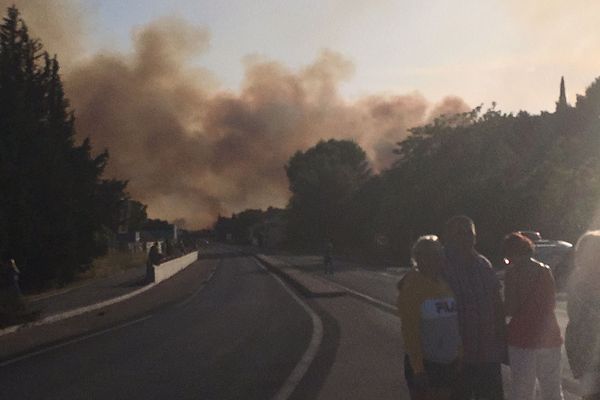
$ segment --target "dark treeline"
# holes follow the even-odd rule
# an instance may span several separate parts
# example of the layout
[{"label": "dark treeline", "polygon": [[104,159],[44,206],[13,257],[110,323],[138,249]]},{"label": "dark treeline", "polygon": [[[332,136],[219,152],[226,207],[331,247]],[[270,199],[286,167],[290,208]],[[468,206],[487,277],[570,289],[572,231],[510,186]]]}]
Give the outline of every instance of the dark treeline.
[{"label": "dark treeline", "polygon": [[[106,250],[108,232],[115,232],[120,222],[120,209],[127,196],[125,192],[126,182],[101,178],[108,161],[107,151],[93,157],[89,140],[77,144],[75,140],[74,117],[64,93],[57,59],[44,52],[40,42],[30,37],[27,27],[16,8],[11,7],[0,25],[0,185],[2,192],[0,199],[0,249],[5,257],[14,258],[22,272],[21,281],[26,288],[39,289],[49,284],[67,282],[90,264],[93,258],[103,254]],[[145,219],[145,207],[139,203],[140,222]]]},{"label": "dark treeline", "polygon": [[578,97],[574,106],[567,105],[563,84],[555,112],[536,115],[521,112],[516,115],[503,113],[494,107],[485,111],[479,107],[467,113],[440,117],[430,124],[412,129],[408,138],[400,143],[394,150],[398,157],[394,165],[378,174],[372,174],[368,167],[365,153],[354,142],[331,140],[322,142],[304,152],[297,152],[285,166],[292,195],[287,209],[288,245],[297,248],[319,249],[325,240],[332,240],[338,251],[348,251],[371,255],[393,256],[397,260],[407,261],[410,242],[423,233],[440,233],[444,222],[453,215],[464,214],[471,216],[477,224],[480,250],[494,258],[498,253],[501,238],[510,231],[528,229],[540,230],[545,237],[573,241],[586,229],[597,228],[594,216],[600,205],[600,77]]}]

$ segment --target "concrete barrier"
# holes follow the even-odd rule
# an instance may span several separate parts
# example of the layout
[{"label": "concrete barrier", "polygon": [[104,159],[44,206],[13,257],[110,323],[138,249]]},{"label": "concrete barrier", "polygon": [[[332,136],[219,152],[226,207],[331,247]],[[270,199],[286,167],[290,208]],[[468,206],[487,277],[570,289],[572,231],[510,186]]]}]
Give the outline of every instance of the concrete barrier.
[{"label": "concrete barrier", "polygon": [[158,283],[169,278],[187,267],[198,259],[198,253],[199,252],[195,251],[178,258],[168,261],[157,266],[154,266],[155,278],[154,282]]}]

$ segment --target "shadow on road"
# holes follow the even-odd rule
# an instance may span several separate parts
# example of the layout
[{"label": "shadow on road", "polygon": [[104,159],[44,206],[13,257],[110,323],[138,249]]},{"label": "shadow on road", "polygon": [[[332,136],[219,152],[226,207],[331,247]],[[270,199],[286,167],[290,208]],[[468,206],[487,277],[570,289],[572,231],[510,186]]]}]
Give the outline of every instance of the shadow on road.
[{"label": "shadow on road", "polygon": [[198,260],[217,259],[228,258],[232,258],[247,257],[248,255],[242,252],[223,252],[221,253],[215,253],[199,254],[198,256]]}]

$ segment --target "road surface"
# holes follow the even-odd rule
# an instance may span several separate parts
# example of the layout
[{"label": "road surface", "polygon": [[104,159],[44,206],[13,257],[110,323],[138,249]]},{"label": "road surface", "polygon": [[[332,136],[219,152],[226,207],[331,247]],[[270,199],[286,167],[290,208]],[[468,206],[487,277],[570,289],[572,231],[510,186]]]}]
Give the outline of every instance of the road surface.
[{"label": "road surface", "polygon": [[[224,246],[217,253],[200,261],[216,267],[215,275],[204,288],[198,281],[198,289],[180,301],[145,313],[113,327],[70,339],[9,360],[0,360],[0,382],[3,398],[30,399],[285,399],[367,399],[409,399],[402,375],[402,345],[399,319],[393,310],[396,294],[396,283],[405,270],[394,268],[375,270],[348,263],[341,265],[333,276],[325,276],[319,268],[320,257],[292,257],[287,260],[302,267],[306,272],[350,290],[333,295],[303,296],[283,284],[279,278],[266,271],[257,260]],[[194,279],[193,267],[180,273],[179,280]],[[559,316],[563,325],[566,318]],[[576,397],[566,394],[569,400]]]}]

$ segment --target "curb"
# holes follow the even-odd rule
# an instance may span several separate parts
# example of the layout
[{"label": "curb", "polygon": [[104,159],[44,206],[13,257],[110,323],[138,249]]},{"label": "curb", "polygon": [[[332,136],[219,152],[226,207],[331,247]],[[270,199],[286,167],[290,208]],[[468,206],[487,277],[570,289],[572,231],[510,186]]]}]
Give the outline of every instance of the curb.
[{"label": "curb", "polygon": [[157,283],[153,283],[134,291],[102,302],[78,308],[61,313],[48,316],[40,320],[13,326],[6,328],[0,330],[0,337],[6,335],[28,328],[49,324],[63,320],[93,311],[118,303],[138,295],[157,285]]},{"label": "curb", "polygon": [[266,266],[273,272],[281,277],[305,297],[334,297],[346,295],[347,292],[336,285],[332,285],[329,281],[320,279],[304,272],[295,267],[291,264],[278,259],[282,266],[275,265],[270,259],[271,257],[258,254],[253,256]]},{"label": "curb", "polygon": [[[6,328],[0,329],[0,337],[25,329],[50,324],[104,308],[124,301],[136,296],[154,287],[166,279],[164,279],[158,282],[151,283],[145,286],[120,296],[97,303],[77,308],[57,314],[51,315],[39,320],[11,326]],[[195,262],[195,260],[185,267],[178,271],[179,272]]]}]

